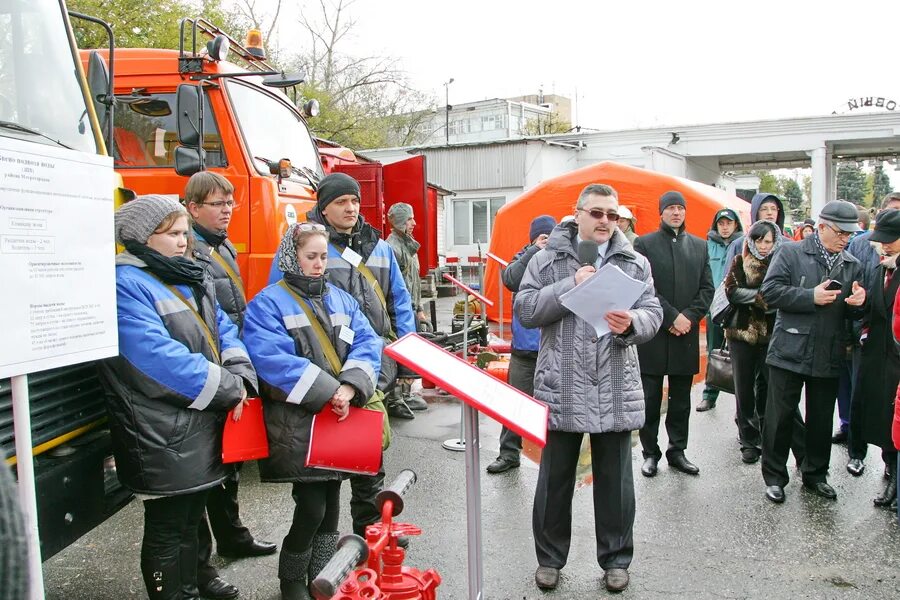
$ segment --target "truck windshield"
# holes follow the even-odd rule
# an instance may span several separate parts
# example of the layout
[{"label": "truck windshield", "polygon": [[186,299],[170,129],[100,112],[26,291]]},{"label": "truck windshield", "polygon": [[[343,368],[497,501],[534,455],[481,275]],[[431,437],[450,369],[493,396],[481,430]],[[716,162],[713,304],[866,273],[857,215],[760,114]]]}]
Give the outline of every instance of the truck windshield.
[{"label": "truck windshield", "polygon": [[[229,96],[248,150],[250,157],[262,157],[272,160],[288,158],[294,167],[301,169],[305,167],[321,177],[322,171],[315,145],[306,124],[297,112],[271,94],[240,81],[230,80],[227,84]],[[259,172],[268,174],[268,169],[262,161],[258,160],[254,162]],[[305,183],[307,179],[302,175],[295,173],[292,178]]]},{"label": "truck windshield", "polygon": [[0,4],[0,106],[0,135],[52,145],[62,146],[85,152],[96,153],[97,147],[91,122],[86,111],[86,101],[79,79],[75,61],[62,10],[62,3],[58,0],[3,0]]}]

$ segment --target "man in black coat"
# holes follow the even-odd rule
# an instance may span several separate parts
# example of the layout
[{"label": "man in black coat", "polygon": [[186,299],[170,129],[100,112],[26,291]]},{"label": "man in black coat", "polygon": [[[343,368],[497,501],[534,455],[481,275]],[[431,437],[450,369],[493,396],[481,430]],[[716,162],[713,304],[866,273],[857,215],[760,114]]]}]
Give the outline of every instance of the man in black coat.
[{"label": "man in black coat", "polygon": [[685,232],[686,203],[682,193],[670,191],[661,196],[659,206],[661,221],[659,231],[636,238],[633,248],[647,257],[651,265],[656,293],[664,312],[662,327],[654,338],[638,348],[642,381],[646,407],[646,422],[640,433],[644,462],[641,471],[645,477],[655,476],[662,453],[657,443],[662,401],[663,378],[668,376],[668,407],[666,425],[669,441],[666,457],[669,464],[678,470],[693,475],[699,474],[699,469],[686,458],[690,410],[690,392],[693,375],[699,372],[699,324],[708,310],[714,291],[706,241]]},{"label": "man in black coat", "polygon": [[861,318],[867,292],[860,284],[863,273],[859,261],[844,250],[852,233],[859,230],[857,208],[849,202],[837,200],[825,205],[820,213],[816,233],[800,242],[786,245],[773,259],[760,291],[766,303],[778,310],[767,357],[770,369],[768,393],[763,430],[762,471],[766,486],[766,497],[775,504],[785,501],[784,488],[790,479],[786,465],[793,427],[793,416],[799,404],[802,390],[806,387],[806,454],[801,466],[804,487],[823,498],[836,499],[836,492],[826,481],[831,449],[831,428],[838,388],[838,380],[848,341],[845,319]]}]

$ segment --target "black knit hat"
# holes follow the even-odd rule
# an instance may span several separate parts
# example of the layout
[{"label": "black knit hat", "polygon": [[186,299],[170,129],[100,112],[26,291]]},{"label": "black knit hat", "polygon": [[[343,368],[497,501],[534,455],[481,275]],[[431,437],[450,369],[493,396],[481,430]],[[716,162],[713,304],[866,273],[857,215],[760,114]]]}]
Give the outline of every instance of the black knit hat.
[{"label": "black knit hat", "polygon": [[684,197],[680,192],[674,191],[668,191],[661,196],[659,202],[659,213],[661,214],[668,206],[675,205],[679,205],[686,208],[686,202]]},{"label": "black knit hat", "polygon": [[343,173],[333,173],[326,176],[320,181],[317,192],[317,206],[321,210],[336,199],[344,195],[354,195],[359,199],[361,193],[359,183],[352,177]]}]

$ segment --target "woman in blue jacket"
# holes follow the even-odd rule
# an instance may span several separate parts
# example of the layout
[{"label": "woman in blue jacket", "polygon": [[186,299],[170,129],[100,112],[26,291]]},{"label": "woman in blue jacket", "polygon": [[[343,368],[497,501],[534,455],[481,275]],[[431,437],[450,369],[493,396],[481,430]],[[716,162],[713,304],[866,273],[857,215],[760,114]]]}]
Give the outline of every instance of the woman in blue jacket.
[{"label": "woman in blue jacket", "polygon": [[[333,471],[305,467],[313,416],[323,410],[332,410],[344,419],[351,404],[360,407],[373,395],[381,365],[382,339],[374,331],[356,301],[350,295],[327,283],[324,276],[328,253],[326,229],[316,222],[291,225],[283,237],[279,250],[279,269],[285,274],[283,279],[261,291],[249,304],[246,311],[243,335],[259,377],[270,450],[269,458],[259,463],[262,481],[294,483],[292,493],[296,506],[290,531],[284,539],[279,560],[279,575],[282,599],[309,599],[307,587],[335,552],[342,474]],[[341,365],[338,373],[330,364],[322,340],[314,331],[318,324]]]},{"label": "woman in blue jacket", "polygon": [[141,570],[150,600],[170,600],[199,597],[196,577],[198,524],[205,508],[207,491],[223,481],[227,473],[221,461],[221,438],[227,412],[240,404],[256,386],[256,375],[233,323],[218,306],[211,280],[205,277],[205,267],[186,257],[190,232],[188,213],[175,199],[163,196],[141,196],[122,206],[115,214],[116,241],[126,248],[116,258],[116,274],[119,356],[99,362],[99,372],[105,391],[118,479],[144,502],[144,528],[141,552]]}]

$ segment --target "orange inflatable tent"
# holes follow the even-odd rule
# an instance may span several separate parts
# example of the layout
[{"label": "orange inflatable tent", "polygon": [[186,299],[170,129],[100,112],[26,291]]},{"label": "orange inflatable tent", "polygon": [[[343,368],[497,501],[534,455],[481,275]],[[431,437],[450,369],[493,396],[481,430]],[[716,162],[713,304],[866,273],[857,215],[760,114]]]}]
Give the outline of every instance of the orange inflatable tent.
[{"label": "orange inflatable tent", "polygon": [[[687,200],[687,232],[705,239],[715,213],[724,206],[735,209],[741,217],[745,231],[749,223],[749,203],[718,188],[686,179],[612,162],[602,162],[557,177],[544,182],[501,208],[495,217],[489,252],[508,261],[527,243],[530,222],[539,215],[548,214],[559,220],[574,213],[574,207],[579,194],[584,187],[593,183],[609,184],[618,191],[619,203],[629,208],[637,219],[636,233],[640,235],[656,230],[659,225],[658,198],[668,190],[680,191]],[[497,262],[488,259],[485,272],[484,292],[486,297],[495,301],[495,306],[487,308],[489,318],[496,321],[499,316],[498,295],[499,279]],[[512,294],[503,287],[504,321],[511,320]]]}]

